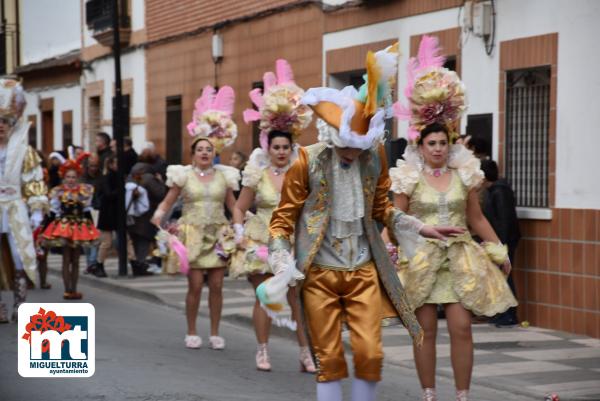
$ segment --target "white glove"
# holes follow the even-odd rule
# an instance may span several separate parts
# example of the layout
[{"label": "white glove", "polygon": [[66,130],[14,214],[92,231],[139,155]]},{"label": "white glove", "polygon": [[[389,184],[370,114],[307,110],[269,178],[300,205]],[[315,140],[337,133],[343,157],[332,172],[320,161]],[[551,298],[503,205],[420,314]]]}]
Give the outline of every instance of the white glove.
[{"label": "white glove", "polygon": [[35,230],[38,226],[39,227],[43,219],[43,215],[41,211],[42,210],[34,210],[31,214],[30,219],[30,223],[31,227]]},{"label": "white glove", "polygon": [[243,240],[244,236],[244,227],[243,225],[239,223],[235,223],[233,226],[234,232],[234,240],[236,245],[240,245]]}]

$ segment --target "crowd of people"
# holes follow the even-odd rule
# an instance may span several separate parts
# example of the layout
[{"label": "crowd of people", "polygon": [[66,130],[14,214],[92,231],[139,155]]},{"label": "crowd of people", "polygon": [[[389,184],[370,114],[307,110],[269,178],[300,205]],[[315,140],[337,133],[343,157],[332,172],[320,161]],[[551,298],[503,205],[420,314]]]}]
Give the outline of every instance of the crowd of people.
[{"label": "crowd of people", "polygon": [[[234,151],[228,164],[214,162],[221,152],[235,143],[238,128],[233,120],[234,92],[230,86],[204,88],[187,129],[191,136],[190,165],[168,165],[149,142],[138,156],[129,138],[125,138],[123,169],[126,176],[127,250],[133,277],[161,272],[187,275],[185,347],[197,350],[203,343],[196,324],[203,285],[208,287],[210,325],[208,346],[221,351],[227,343],[219,333],[225,275],[246,278],[256,294],[252,318],[257,341],[256,368],[261,371],[272,370],[268,346],[271,323],[296,330],[301,372],[316,373],[318,401],[342,401],[341,380],[349,376],[340,334],[344,325],[348,326],[354,359],[353,400],[375,400],[376,383],[380,381],[383,356],[381,328],[400,319],[413,338],[415,362],[425,401],[435,401],[435,346],[439,308],[443,308],[448,324],[457,401],[467,401],[473,363],[472,316],[485,316],[501,327],[518,323],[511,267],[519,237],[514,195],[507,182],[499,177],[497,165],[457,134],[459,119],[466,109],[463,84],[455,72],[444,69],[435,38],[424,36],[417,58],[409,63],[405,93],[407,104],[391,102],[399,55],[397,44],[368,55],[366,82],[360,89],[311,88],[305,92],[295,82],[290,64],[277,59],[275,72],[264,73],[264,89],[254,89],[249,95],[256,108],[243,111],[245,123],[259,122],[261,144],[250,156]],[[15,310],[25,298],[27,276],[34,282],[37,264],[41,288],[47,288],[47,252],[61,252],[65,300],[83,297],[77,290],[80,252],[85,254],[85,273],[106,278],[105,263],[115,245],[118,168],[114,141],[105,133],[97,133],[93,154],[78,148],[50,153],[47,162],[22,140],[25,124],[19,116],[23,93],[18,84],[4,80],[0,88],[13,98],[14,110],[0,107],[0,233],[6,234],[14,268],[0,267],[0,284],[15,291]],[[389,171],[384,147],[386,119],[393,116],[409,122],[407,150]],[[297,142],[315,116],[319,135],[316,143],[302,148]],[[0,321],[8,321],[7,309],[0,302]]]}]

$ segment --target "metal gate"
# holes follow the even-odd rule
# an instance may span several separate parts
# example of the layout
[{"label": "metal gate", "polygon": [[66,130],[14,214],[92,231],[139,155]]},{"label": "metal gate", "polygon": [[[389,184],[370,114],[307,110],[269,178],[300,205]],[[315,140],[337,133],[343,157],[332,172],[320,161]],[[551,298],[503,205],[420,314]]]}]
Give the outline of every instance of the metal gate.
[{"label": "metal gate", "polygon": [[550,67],[511,71],[507,73],[506,114],[506,177],[515,191],[518,206],[543,208],[548,206],[548,158],[550,99]]}]

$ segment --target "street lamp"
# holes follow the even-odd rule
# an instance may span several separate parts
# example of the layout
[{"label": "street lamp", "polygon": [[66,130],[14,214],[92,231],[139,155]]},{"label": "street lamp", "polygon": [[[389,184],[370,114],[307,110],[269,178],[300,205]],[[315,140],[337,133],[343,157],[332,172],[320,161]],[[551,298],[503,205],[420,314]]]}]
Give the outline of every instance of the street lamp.
[{"label": "street lamp", "polygon": [[113,50],[115,74],[115,95],[113,111],[113,136],[116,141],[118,168],[117,175],[118,195],[117,214],[118,218],[117,227],[118,251],[118,272],[119,276],[127,276],[127,246],[126,223],[125,198],[124,167],[123,137],[122,124],[122,111],[123,105],[122,90],[120,56],[120,32],[119,9],[119,0],[112,0],[113,10]]}]

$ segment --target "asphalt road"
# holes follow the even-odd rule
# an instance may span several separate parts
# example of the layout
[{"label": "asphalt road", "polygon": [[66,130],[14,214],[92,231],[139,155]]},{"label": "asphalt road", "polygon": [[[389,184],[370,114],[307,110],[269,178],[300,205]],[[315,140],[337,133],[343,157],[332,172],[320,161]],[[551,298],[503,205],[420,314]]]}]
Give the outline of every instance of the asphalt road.
[{"label": "asphalt road", "polygon": [[[188,350],[183,345],[185,322],[183,314],[178,310],[87,286],[80,286],[86,301],[94,304],[96,311],[96,374],[90,378],[51,379],[23,378],[17,374],[17,345],[16,324],[0,325],[0,401],[52,400],[170,400],[234,401],[243,400],[282,401],[306,401],[315,399],[315,384],[313,375],[298,373],[297,345],[288,338],[275,337],[269,342],[273,371],[269,373],[258,372],[254,367],[255,337],[250,327],[223,323],[221,333],[227,339],[227,348],[223,351],[215,351],[205,347],[199,350]],[[420,391],[415,372],[403,367],[384,365],[384,381],[378,386],[378,401],[420,400]],[[55,276],[50,278],[54,289],[47,291],[31,291],[28,300],[32,302],[61,302],[62,288]],[[473,399],[493,401],[511,399],[528,400],[523,397],[477,386],[473,391]],[[439,399],[454,400],[453,385],[448,379],[438,378]],[[199,331],[207,343],[209,322],[204,318],[199,318]],[[12,301],[11,293],[3,292],[4,301]],[[345,380],[345,390],[349,400],[349,380]]]}]

